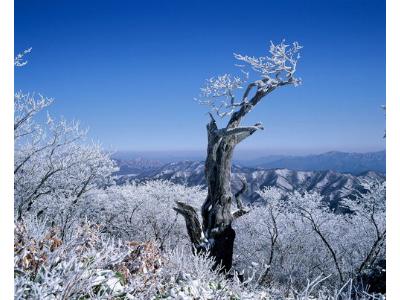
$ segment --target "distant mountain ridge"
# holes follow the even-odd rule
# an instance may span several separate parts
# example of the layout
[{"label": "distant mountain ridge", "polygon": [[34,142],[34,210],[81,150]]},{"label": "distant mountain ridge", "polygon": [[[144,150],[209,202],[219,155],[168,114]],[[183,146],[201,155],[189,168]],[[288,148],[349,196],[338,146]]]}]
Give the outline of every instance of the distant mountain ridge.
[{"label": "distant mountain ridge", "polygon": [[147,159],[140,157],[137,158],[133,159],[126,159],[114,158],[114,160],[117,164],[119,168],[118,175],[138,175],[151,170],[154,170],[163,166],[165,164],[157,160],[153,160]]},{"label": "distant mountain ridge", "polygon": [[242,161],[241,164],[250,167],[257,167],[265,169],[284,168],[300,171],[320,171],[329,170],[343,173],[360,174],[369,171],[374,171],[382,173],[386,173],[386,152],[382,151],[365,153],[351,153],[334,151],[321,154],[302,156],[285,156],[281,157],[277,156],[268,156],[248,161]]},{"label": "distant mountain ridge", "polygon": [[[350,173],[354,175],[358,175],[368,171],[373,171],[381,173],[386,173],[386,152],[384,151],[361,153],[354,153],[335,151],[328,152],[320,154],[315,154],[303,156],[283,155],[270,155],[257,158],[244,160],[242,155],[238,158],[234,159],[234,164],[248,167],[265,169],[284,168],[300,171],[322,171],[330,170],[343,173]],[[192,153],[185,154],[181,153],[174,154],[170,153],[142,153],[128,152],[126,153],[118,153],[113,155],[113,159],[117,161],[121,168],[120,174],[141,173],[141,171],[155,170],[165,164],[174,162],[178,162],[187,160],[194,161],[200,161],[206,159],[201,155],[195,155]]]},{"label": "distant mountain ridge", "polygon": [[[315,191],[321,193],[325,200],[330,203],[331,207],[337,207],[340,200],[347,197],[351,198],[365,192],[362,182],[368,180],[385,181],[385,176],[377,172],[371,171],[366,172],[358,176],[331,171],[300,171],[285,169],[267,169],[244,167],[237,165],[233,165],[232,170],[232,188],[234,193],[242,187],[241,178],[246,178],[248,185],[248,191],[242,196],[246,202],[253,203],[263,201],[257,192],[265,187],[276,187],[284,192],[303,191]],[[204,167],[204,162],[198,161],[183,161],[166,164],[159,168],[151,170],[144,171],[140,174],[125,175],[119,176],[118,181],[120,184],[127,181],[133,181],[140,182],[150,180],[169,180],[175,183],[184,184],[190,186],[201,185],[205,186]]]}]

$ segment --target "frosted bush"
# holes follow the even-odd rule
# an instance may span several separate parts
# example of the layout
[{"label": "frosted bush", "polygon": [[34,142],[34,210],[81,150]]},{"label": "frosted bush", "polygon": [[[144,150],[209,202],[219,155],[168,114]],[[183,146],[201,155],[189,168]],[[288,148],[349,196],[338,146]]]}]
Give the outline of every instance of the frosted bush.
[{"label": "frosted bush", "polygon": [[157,245],[152,243],[124,242],[107,239],[101,234],[99,226],[89,223],[83,223],[76,227],[74,238],[64,242],[59,239],[59,229],[55,227],[48,228],[43,236],[41,227],[35,228],[40,223],[34,222],[21,223],[16,224],[15,243],[15,299],[64,299],[95,298],[108,299],[112,298],[131,299],[157,299],[161,297],[172,299],[192,299],[196,297],[200,299],[252,299],[239,296],[244,293],[243,286],[238,282],[227,280],[223,274],[210,270],[214,262],[203,255],[197,255],[187,254],[188,249],[179,248],[161,253]]},{"label": "frosted bush", "polygon": [[318,194],[310,193],[282,195],[274,189],[266,189],[260,192],[265,201],[263,205],[255,207],[235,224],[238,235],[235,246],[236,254],[236,268],[240,269],[244,268],[248,274],[254,272],[259,283],[266,286],[273,286],[277,284],[299,290],[303,287],[305,278],[316,278],[321,274],[331,275],[323,281],[320,287],[326,286],[331,290],[338,289],[351,279],[356,287],[365,285],[365,274],[371,274],[377,263],[385,259],[385,184],[376,183],[365,187],[369,192],[355,200],[346,200],[341,204],[351,211],[347,214],[338,214],[329,209]]},{"label": "frosted bush", "polygon": [[122,186],[113,186],[105,190],[99,190],[91,194],[83,205],[82,211],[95,221],[105,225],[104,230],[112,235],[127,239],[142,241],[154,240],[163,248],[175,247],[179,243],[185,244],[188,240],[184,228],[184,222],[172,208],[177,200],[191,203],[195,206],[200,207],[206,195],[204,190],[200,187],[188,187],[166,181],[150,181],[145,183],[139,183],[129,184]]},{"label": "frosted bush", "polygon": [[[350,279],[356,272],[371,247],[374,237],[366,220],[371,219],[371,211],[364,208],[366,202],[359,201],[364,206],[353,206],[354,213],[345,216],[335,214],[316,204],[319,200],[318,195],[306,195],[294,194],[283,202],[274,189],[261,192],[266,201],[264,206],[256,207],[236,222],[238,237],[235,252],[236,270],[245,270],[244,282],[240,282],[236,274],[230,279],[212,269],[213,261],[203,255],[193,255],[182,223],[175,223],[173,210],[166,210],[173,205],[168,202],[162,203],[162,198],[171,201],[185,199],[200,202],[205,192],[199,188],[191,188],[159,181],[91,191],[83,199],[75,221],[62,239],[62,227],[56,226],[51,218],[32,216],[15,224],[15,283],[16,299],[59,299],[63,297],[74,299],[81,297],[91,298],[152,299],[338,299],[340,293],[342,299],[348,299],[348,281],[340,284],[335,266],[329,252],[307,219],[303,218],[296,209],[296,205],[311,211],[328,241],[336,240],[332,247],[338,254],[339,265],[345,277]],[[382,200],[384,188],[379,186],[372,190],[368,197]],[[126,219],[136,206],[132,219],[132,227],[124,230]],[[381,214],[373,214],[380,230],[384,230]],[[375,299],[364,290],[358,294],[359,299]],[[320,277],[322,269],[331,276]],[[356,281],[352,281],[352,296],[356,287]],[[158,236],[154,230],[155,223],[159,228]],[[384,258],[384,250],[377,255]],[[271,245],[274,249],[271,260]],[[157,238],[166,235],[164,240]]]},{"label": "frosted bush", "polygon": [[97,226],[89,223],[83,224],[77,230],[73,239],[66,242],[61,241],[59,236],[60,232],[56,227],[48,228],[45,236],[40,239],[34,239],[32,233],[39,232],[34,227],[35,223],[17,223],[16,227],[14,247],[15,251],[15,291],[16,299],[66,299],[107,294],[113,295],[122,291],[115,280],[116,275],[112,268],[120,263],[129,251],[128,247],[120,242],[100,237]]}]

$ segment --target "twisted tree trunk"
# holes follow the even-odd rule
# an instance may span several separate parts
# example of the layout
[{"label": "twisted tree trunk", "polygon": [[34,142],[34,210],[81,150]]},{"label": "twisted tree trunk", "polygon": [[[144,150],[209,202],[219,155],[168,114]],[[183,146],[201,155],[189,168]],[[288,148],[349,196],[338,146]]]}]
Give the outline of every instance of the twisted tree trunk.
[{"label": "twisted tree trunk", "polygon": [[231,206],[233,198],[230,185],[231,171],[231,164],[234,147],[236,146],[236,140],[235,136],[222,138],[217,134],[218,130],[215,121],[211,120],[207,127],[208,133],[208,145],[207,158],[205,164],[205,173],[208,189],[208,195],[201,209],[203,224],[203,229],[205,237],[208,241],[210,255],[216,259],[216,263],[220,264],[227,271],[231,269],[232,264],[233,248],[235,236],[235,232],[231,226],[233,218],[231,211]]},{"label": "twisted tree trunk", "polygon": [[[247,189],[247,183],[243,181],[243,188],[233,196],[231,189],[231,171],[233,151],[236,145],[246,137],[252,134],[258,129],[262,128],[260,124],[248,127],[234,127],[231,129],[218,129],[214,119],[210,114],[211,120],[207,126],[208,136],[208,142],[207,157],[205,163],[205,176],[208,190],[208,194],[202,206],[201,210],[202,222],[200,222],[195,209],[188,205],[181,202],[177,202],[177,207],[173,208],[185,217],[186,224],[189,236],[196,252],[206,252],[215,259],[215,267],[220,266],[223,271],[229,271],[232,266],[233,249],[235,237],[235,232],[232,226],[232,221],[249,211],[242,204],[240,200],[240,195]],[[232,213],[232,203],[236,204],[237,210]]]},{"label": "twisted tree trunk", "polygon": [[[243,180],[243,188],[233,196],[231,189],[231,170],[233,151],[238,144],[259,129],[263,129],[262,125],[258,123],[252,126],[240,126],[242,119],[267,95],[278,88],[287,85],[297,85],[300,81],[293,77],[296,67],[297,60],[295,56],[301,47],[297,43],[293,43],[293,48],[289,50],[283,42],[279,46],[271,45],[270,52],[273,58],[269,58],[265,64],[266,58],[254,59],[246,56],[236,55],[237,59],[249,63],[254,69],[262,72],[262,79],[249,83],[238,103],[232,91],[238,80],[234,81],[227,75],[211,80],[211,87],[206,88],[206,96],[210,94],[215,97],[224,96],[229,98],[222,103],[231,109],[231,112],[219,114],[219,107],[214,107],[214,111],[222,117],[230,114],[230,118],[225,128],[218,129],[216,122],[210,112],[211,121],[207,124],[208,140],[207,157],[205,163],[205,175],[208,191],[207,197],[201,208],[202,221],[200,221],[195,209],[185,203],[177,202],[176,211],[184,216],[188,233],[195,252],[206,252],[215,259],[216,263],[214,267],[221,266],[223,271],[228,272],[232,266],[233,249],[235,238],[235,232],[232,226],[232,221],[249,211],[243,206],[239,198],[246,188],[247,184]],[[232,213],[232,202],[236,202],[237,210]]]}]

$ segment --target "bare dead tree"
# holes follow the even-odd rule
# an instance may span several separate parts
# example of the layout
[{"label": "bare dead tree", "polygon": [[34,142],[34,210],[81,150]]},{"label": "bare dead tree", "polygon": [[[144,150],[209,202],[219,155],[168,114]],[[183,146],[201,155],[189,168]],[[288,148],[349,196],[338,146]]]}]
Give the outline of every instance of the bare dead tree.
[{"label": "bare dead tree", "polygon": [[[231,225],[235,217],[239,217],[247,212],[239,200],[240,195],[244,190],[246,185],[244,182],[242,191],[234,196],[231,190],[231,168],[233,152],[237,145],[263,127],[261,123],[257,123],[252,126],[241,126],[242,119],[266,96],[278,88],[283,86],[300,84],[300,79],[294,77],[301,47],[297,42],[289,46],[283,41],[276,45],[271,42],[269,50],[269,56],[257,57],[250,57],[246,55],[234,54],[235,58],[249,66],[258,76],[257,80],[249,82],[242,95],[238,96],[238,90],[242,88],[249,79],[249,73],[242,69],[243,77],[227,74],[214,78],[208,79],[205,86],[201,90],[201,96],[198,102],[211,106],[210,121],[207,125],[208,140],[207,157],[205,163],[205,174],[208,190],[208,194],[201,208],[202,223],[194,208],[182,202],[178,202],[175,210],[184,216],[190,240],[197,251],[207,251],[215,260],[217,265],[221,265],[223,270],[229,271],[232,266],[233,247],[235,238],[235,232]],[[222,118],[230,117],[225,127],[219,129],[213,113]],[[238,210],[232,213],[232,202],[236,202]],[[244,68],[243,64],[237,67]]]}]

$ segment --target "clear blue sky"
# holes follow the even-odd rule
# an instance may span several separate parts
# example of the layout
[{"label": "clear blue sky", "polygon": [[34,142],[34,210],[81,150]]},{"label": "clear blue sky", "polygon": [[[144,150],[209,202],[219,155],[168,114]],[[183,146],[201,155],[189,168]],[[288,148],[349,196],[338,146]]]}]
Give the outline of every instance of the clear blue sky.
[{"label": "clear blue sky", "polygon": [[206,78],[228,72],[235,72],[233,52],[257,56],[265,54],[270,40],[299,41],[304,47],[297,74],[304,80],[300,87],[286,87],[271,94],[245,119],[246,124],[262,121],[267,130],[258,132],[241,145],[241,149],[260,149],[266,153],[314,153],[332,150],[353,151],[369,151],[385,149],[385,142],[382,138],[385,126],[385,116],[379,105],[385,104],[385,0],[320,1],[158,1],[42,1],[15,0],[15,52],[33,47],[27,67],[16,71],[15,79],[16,89],[39,92],[55,99],[55,103],[49,110],[54,115],[62,115],[69,119],[77,119],[90,128],[90,136],[101,141],[105,147],[124,150],[201,150],[206,148],[206,108],[199,105],[193,100]]}]

